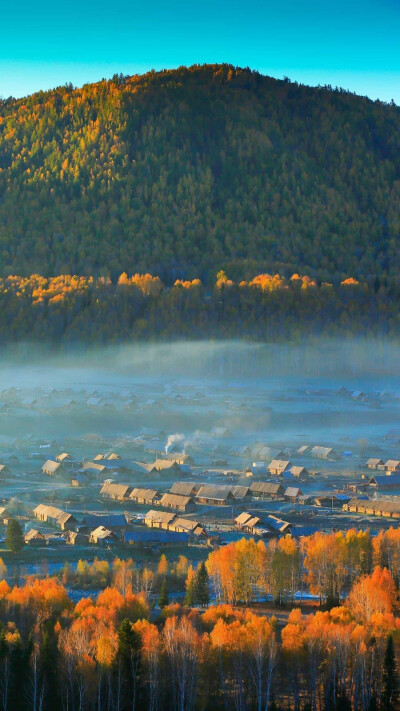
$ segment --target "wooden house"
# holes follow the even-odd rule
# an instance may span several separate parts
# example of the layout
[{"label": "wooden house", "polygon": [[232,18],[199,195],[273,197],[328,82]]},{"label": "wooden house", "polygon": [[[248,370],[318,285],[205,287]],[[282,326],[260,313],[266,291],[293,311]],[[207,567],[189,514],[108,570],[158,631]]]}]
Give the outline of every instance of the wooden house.
[{"label": "wooden house", "polygon": [[53,476],[56,474],[60,474],[65,472],[65,470],[63,466],[60,462],[51,460],[46,460],[42,467],[42,472],[48,475]]},{"label": "wooden house", "polygon": [[126,484],[122,484],[110,482],[105,482],[102,487],[100,491],[100,495],[104,498],[116,500],[121,501],[125,501],[129,499],[132,490],[130,486]]},{"label": "wooden house", "polygon": [[122,513],[106,513],[102,514],[92,513],[85,513],[82,520],[83,524],[93,530],[94,529],[100,526],[111,530],[122,538],[122,533],[129,528],[129,525],[126,516]]},{"label": "wooden house", "polygon": [[261,482],[253,482],[250,486],[250,488],[252,495],[260,498],[273,499],[281,498],[283,496],[284,490],[283,486],[279,483]]},{"label": "wooden house", "polygon": [[25,544],[33,547],[37,547],[46,545],[46,540],[44,536],[36,529],[32,528],[24,535]]},{"label": "wooden house", "polygon": [[309,445],[302,445],[297,451],[298,454],[303,456],[309,453],[310,448]]},{"label": "wooden house", "polygon": [[76,531],[69,531],[66,541],[68,545],[88,545],[89,541],[89,535],[78,530]]},{"label": "wooden house", "polygon": [[198,521],[181,517],[176,517],[172,522],[168,524],[168,530],[174,531],[182,533],[186,533],[191,536],[196,536],[198,537],[207,535],[204,528]]},{"label": "wooden house", "polygon": [[39,504],[33,511],[34,516],[39,520],[61,528],[61,530],[73,530],[77,524],[76,518],[71,514],[51,505]]},{"label": "wooden house", "polygon": [[10,513],[7,509],[6,507],[0,507],[0,523],[7,526],[9,521],[12,517]]},{"label": "wooden house", "polygon": [[385,469],[389,472],[400,472],[400,460],[388,459],[384,464]]},{"label": "wooden house", "polygon": [[159,491],[154,489],[140,488],[135,487],[131,492],[129,496],[130,500],[138,504],[142,504],[151,505],[155,503],[160,497]]},{"label": "wooden house", "polygon": [[170,523],[176,518],[176,514],[171,512],[165,512],[150,510],[146,515],[144,521],[146,526],[153,528],[159,528],[167,530]]},{"label": "wooden house", "polygon": [[334,508],[341,508],[344,503],[333,494],[327,494],[325,495],[321,495],[314,498],[315,505],[319,507],[324,507],[333,509]]},{"label": "wooden house", "polygon": [[196,496],[200,488],[200,485],[193,482],[175,482],[172,486],[170,490],[170,494],[176,494],[184,496]]},{"label": "wooden house", "polygon": [[380,489],[400,488],[400,472],[391,474],[376,475],[372,476],[369,480],[368,485],[375,488]]},{"label": "wooden house", "polygon": [[251,514],[243,511],[240,515],[235,518],[235,523],[238,529],[249,533],[253,534],[260,523],[260,518]]},{"label": "wooden house", "polygon": [[263,523],[272,531],[276,534],[280,535],[282,534],[286,534],[290,532],[291,525],[290,523],[279,518],[273,515],[268,515],[263,519]]},{"label": "wooden house", "polygon": [[201,504],[206,504],[215,506],[233,504],[236,502],[230,486],[208,485],[201,486],[196,497],[196,501]]},{"label": "wooden house", "polygon": [[302,492],[300,488],[291,486],[290,486],[285,490],[284,495],[285,500],[293,502],[297,501],[299,496],[302,496]]},{"label": "wooden house", "polygon": [[282,474],[290,468],[290,461],[284,460],[275,459],[271,461],[268,467],[269,472],[273,475],[278,476],[282,476]]},{"label": "wooden house", "polygon": [[308,470],[304,467],[300,466],[292,466],[289,471],[292,476],[298,479],[304,480],[308,479],[310,475]]},{"label": "wooden house", "polygon": [[188,512],[194,511],[196,508],[196,504],[193,498],[189,496],[181,496],[176,494],[166,493],[162,497],[159,503],[160,507],[169,508],[177,511]]},{"label": "wooden house", "polygon": [[249,486],[237,485],[231,487],[231,491],[233,495],[236,500],[245,500],[250,499],[252,494]]},{"label": "wooden house", "polygon": [[118,538],[114,532],[101,525],[94,529],[91,533],[89,538],[89,542],[99,545],[106,546],[114,545],[118,542]]},{"label": "wooden house", "polygon": [[313,457],[330,461],[335,461],[338,457],[336,452],[333,448],[329,447],[317,446],[313,446],[310,453]]},{"label": "wooden house", "polygon": [[375,469],[380,469],[384,468],[384,462],[379,458],[369,458],[366,463],[366,468],[377,470]]}]

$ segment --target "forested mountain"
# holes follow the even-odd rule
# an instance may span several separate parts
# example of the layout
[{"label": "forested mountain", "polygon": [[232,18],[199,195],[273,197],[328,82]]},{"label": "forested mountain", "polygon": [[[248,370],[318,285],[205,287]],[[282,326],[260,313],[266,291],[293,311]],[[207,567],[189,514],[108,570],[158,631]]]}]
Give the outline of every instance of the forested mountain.
[{"label": "forested mountain", "polygon": [[262,271],[279,272],[287,277],[296,272],[335,282],[347,277],[394,276],[400,271],[400,108],[328,88],[310,88],[227,65],[206,65],[129,77],[119,76],[77,89],[65,86],[18,100],[10,98],[0,102],[0,274],[40,275],[71,274],[110,276],[114,281],[119,274],[149,271],[170,285],[178,278],[200,278],[205,285],[213,283],[220,267],[234,280],[251,279]]}]

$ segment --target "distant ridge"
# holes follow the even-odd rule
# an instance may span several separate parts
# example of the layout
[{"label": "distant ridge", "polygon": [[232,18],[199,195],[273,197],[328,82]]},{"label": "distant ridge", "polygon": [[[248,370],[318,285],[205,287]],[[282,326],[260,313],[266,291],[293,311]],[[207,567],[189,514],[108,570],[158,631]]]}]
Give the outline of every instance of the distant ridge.
[{"label": "distant ridge", "polygon": [[220,267],[234,280],[249,279],[266,270],[290,276],[295,271],[322,280],[397,275],[400,270],[400,109],[339,90],[312,88],[266,77],[255,72],[226,65],[205,65],[127,77],[120,76],[76,89],[69,85],[16,100],[11,98],[0,102],[0,274],[88,274],[116,277],[123,271],[157,273],[166,284],[199,276],[206,285],[213,282]]}]

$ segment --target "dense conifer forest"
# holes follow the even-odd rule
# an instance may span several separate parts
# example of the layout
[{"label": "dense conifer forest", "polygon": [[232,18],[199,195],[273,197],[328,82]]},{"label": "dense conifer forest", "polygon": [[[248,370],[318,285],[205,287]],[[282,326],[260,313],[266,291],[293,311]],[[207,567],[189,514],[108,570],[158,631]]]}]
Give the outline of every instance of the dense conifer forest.
[{"label": "dense conifer forest", "polygon": [[261,272],[279,273],[289,278],[295,272],[338,283],[348,277],[395,276],[399,272],[400,198],[400,108],[327,87],[312,88],[227,65],[205,65],[128,77],[121,75],[76,89],[71,84],[20,99],[7,98],[0,102],[0,269],[3,276],[74,274],[110,277],[115,281],[123,271],[156,273],[168,287],[177,279],[200,278],[206,287],[213,283],[220,268],[236,281],[249,280]]}]

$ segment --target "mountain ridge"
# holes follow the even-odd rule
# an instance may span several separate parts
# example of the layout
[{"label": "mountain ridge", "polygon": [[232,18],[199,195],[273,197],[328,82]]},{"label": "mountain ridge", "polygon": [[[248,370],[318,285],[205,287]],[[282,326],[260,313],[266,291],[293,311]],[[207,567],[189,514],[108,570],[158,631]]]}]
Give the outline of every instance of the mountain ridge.
[{"label": "mountain ridge", "polygon": [[400,269],[400,151],[400,108],[333,88],[311,88],[228,65],[198,65],[128,77],[120,75],[76,89],[69,85],[23,98],[0,101],[0,274],[71,273],[117,276],[123,271],[155,273],[169,284],[177,278],[199,278],[210,284],[221,267],[235,280],[251,278],[262,271],[278,271],[288,276],[297,271],[319,279],[395,275]]}]

